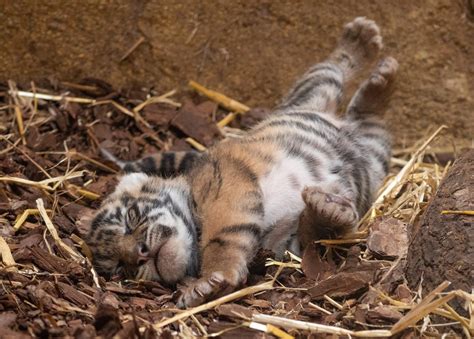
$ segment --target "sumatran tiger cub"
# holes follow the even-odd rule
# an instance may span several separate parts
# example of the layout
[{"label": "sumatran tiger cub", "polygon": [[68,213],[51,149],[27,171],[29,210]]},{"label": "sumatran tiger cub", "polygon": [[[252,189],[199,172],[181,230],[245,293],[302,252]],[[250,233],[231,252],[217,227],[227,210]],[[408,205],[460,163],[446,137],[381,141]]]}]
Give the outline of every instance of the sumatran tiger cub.
[{"label": "sumatran tiger cub", "polygon": [[359,219],[369,208],[374,196],[388,170],[391,148],[390,139],[382,121],[398,66],[396,59],[388,57],[380,61],[368,79],[363,82],[350,102],[343,118],[336,115],[346,84],[365,67],[375,62],[383,43],[378,26],[371,20],[357,18],[345,26],[337,47],[325,61],[310,68],[271,115],[248,132],[244,137],[224,140],[204,153],[166,153],[123,166],[126,173],[121,179],[114,193],[107,198],[93,220],[87,241],[94,255],[93,263],[100,274],[159,281],[168,284],[182,282],[184,277],[193,277],[181,291],[178,303],[179,307],[191,307],[230,291],[246,281],[249,264],[260,247],[267,248],[281,256],[286,249],[298,253],[301,246],[319,237],[340,236],[353,232]]}]

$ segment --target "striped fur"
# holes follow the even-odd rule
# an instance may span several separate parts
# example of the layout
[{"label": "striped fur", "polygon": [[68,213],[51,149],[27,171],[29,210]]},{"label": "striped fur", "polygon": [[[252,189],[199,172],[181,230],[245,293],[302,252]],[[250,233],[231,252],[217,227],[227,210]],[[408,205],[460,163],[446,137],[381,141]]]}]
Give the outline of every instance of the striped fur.
[{"label": "striped fur", "polygon": [[[353,231],[360,216],[366,212],[387,171],[390,157],[390,139],[381,119],[391,92],[397,62],[392,58],[386,58],[376,67],[369,79],[364,82],[351,100],[344,117],[336,115],[346,84],[362,69],[374,62],[381,45],[379,30],[375,23],[363,18],[357,18],[346,26],[338,46],[326,61],[314,66],[301,78],[272,115],[253,128],[246,136],[221,142],[200,156],[192,157],[193,161],[187,172],[178,169],[189,154],[161,155],[152,163],[146,158],[138,162],[122,166],[125,171],[138,171],[147,173],[125,175],[113,196],[105,201],[94,222],[89,240],[95,255],[94,264],[105,272],[116,272],[118,261],[137,277],[175,283],[199,267],[199,277],[182,290],[179,306],[192,306],[229,291],[245,281],[248,265],[259,247],[269,248],[281,256],[287,248],[297,253],[301,246],[321,236],[341,236]],[[133,209],[133,225],[127,232],[126,214]],[[139,232],[143,225],[154,231]],[[157,179],[156,173],[169,179]],[[151,203],[141,203],[145,196]],[[123,238],[134,237],[125,244]],[[123,265],[124,251],[128,262]],[[174,166],[170,160],[174,156]]]},{"label": "striped fur", "polygon": [[105,158],[113,162],[122,169],[123,172],[127,174],[132,173],[144,173],[148,175],[169,178],[188,173],[196,161],[200,157],[200,153],[193,151],[167,152],[146,156],[139,160],[128,162],[122,161],[116,158],[115,156],[105,149],[101,148],[100,151]]}]

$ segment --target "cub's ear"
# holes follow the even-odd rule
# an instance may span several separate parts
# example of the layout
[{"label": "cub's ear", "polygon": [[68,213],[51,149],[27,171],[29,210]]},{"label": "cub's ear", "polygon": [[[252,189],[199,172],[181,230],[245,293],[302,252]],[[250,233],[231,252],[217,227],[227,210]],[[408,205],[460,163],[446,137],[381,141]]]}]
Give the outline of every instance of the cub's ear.
[{"label": "cub's ear", "polygon": [[80,237],[87,242],[89,242],[92,227],[99,225],[105,213],[101,213],[88,208],[84,208],[80,212],[80,214],[76,220],[76,228],[79,233]]},{"label": "cub's ear", "polygon": [[127,224],[134,227],[139,223],[140,216],[140,212],[138,208],[134,203],[127,211]]},{"label": "cub's ear", "polygon": [[116,193],[120,194],[127,191],[129,191],[127,192],[139,190],[142,186],[150,177],[143,173],[130,173],[132,174],[128,174],[121,177],[119,182],[116,188],[114,193]]}]

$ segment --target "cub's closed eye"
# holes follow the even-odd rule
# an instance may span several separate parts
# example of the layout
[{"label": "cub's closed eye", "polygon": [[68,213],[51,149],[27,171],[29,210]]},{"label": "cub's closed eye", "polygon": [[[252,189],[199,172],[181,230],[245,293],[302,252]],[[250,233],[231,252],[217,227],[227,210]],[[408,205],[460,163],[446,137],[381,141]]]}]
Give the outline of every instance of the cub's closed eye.
[{"label": "cub's closed eye", "polygon": [[119,275],[123,273],[124,269],[124,263],[121,261],[120,260],[117,264],[114,274],[117,275]]}]

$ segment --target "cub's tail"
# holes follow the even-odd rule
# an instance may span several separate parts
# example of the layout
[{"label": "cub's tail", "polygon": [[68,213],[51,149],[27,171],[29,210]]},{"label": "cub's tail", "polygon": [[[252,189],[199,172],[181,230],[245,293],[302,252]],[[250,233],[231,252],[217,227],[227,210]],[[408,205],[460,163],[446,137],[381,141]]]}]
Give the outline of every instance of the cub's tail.
[{"label": "cub's tail", "polygon": [[107,150],[103,148],[99,148],[103,157],[119,166],[124,173],[144,173],[148,175],[158,176],[166,178],[170,177],[174,177],[182,174],[186,174],[192,168],[196,161],[201,157],[201,153],[194,151],[168,152],[158,153],[147,156],[135,161],[123,161],[119,159]]}]

